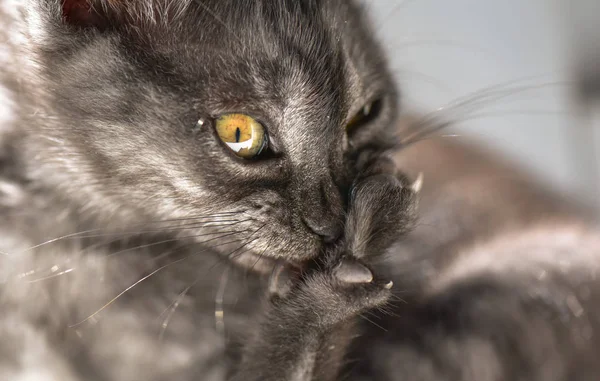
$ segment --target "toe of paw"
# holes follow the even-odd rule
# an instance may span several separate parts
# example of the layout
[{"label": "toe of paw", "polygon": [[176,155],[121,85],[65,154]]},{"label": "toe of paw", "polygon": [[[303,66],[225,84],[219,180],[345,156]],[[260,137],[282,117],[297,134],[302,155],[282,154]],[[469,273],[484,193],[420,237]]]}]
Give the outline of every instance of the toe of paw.
[{"label": "toe of paw", "polygon": [[373,274],[369,268],[357,261],[347,258],[345,258],[334,268],[332,273],[337,280],[343,283],[356,284],[362,284],[369,283],[373,281]]}]

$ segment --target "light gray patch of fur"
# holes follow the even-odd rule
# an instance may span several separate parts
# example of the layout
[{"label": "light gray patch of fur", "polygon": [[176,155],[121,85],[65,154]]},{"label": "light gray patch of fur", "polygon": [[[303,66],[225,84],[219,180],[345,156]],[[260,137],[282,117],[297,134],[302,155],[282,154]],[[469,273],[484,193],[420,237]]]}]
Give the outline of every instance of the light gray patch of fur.
[{"label": "light gray patch of fur", "polygon": [[0,66],[3,72],[0,75],[0,143],[4,134],[11,129],[13,121],[15,117],[15,104],[14,95],[11,90],[5,87],[4,84],[6,77],[11,76],[18,66],[17,58],[15,56],[16,39],[18,39],[20,30],[19,24],[16,18],[18,12],[16,12],[17,6],[15,1],[4,1],[0,2],[0,21],[2,25],[0,32],[0,40],[4,42],[0,44]]},{"label": "light gray patch of fur", "polygon": [[0,360],[0,379],[15,381],[73,381],[77,380],[66,361],[57,353],[48,341],[45,333],[39,328],[24,324],[22,316],[9,313],[4,315],[0,327],[0,335],[3,341],[2,350],[8,350],[12,347],[13,353],[7,357],[5,352]]},{"label": "light gray patch of fur", "polygon": [[[7,89],[0,87],[0,133],[4,132],[14,119],[14,104],[12,99],[12,95]],[[0,61],[0,65],[4,66],[8,63]]]},{"label": "light gray patch of fur", "polygon": [[472,247],[462,249],[462,254],[456,258],[434,278],[429,287],[431,294],[445,289],[454,283],[485,274],[523,274],[542,281],[548,272],[557,271],[564,274],[579,273],[591,279],[596,279],[600,266],[600,237],[597,232],[585,226],[558,224],[554,226],[550,224],[543,224],[539,226],[530,227],[526,235],[523,228],[511,234],[501,235],[496,239],[475,243]]},{"label": "light gray patch of fur", "polygon": [[305,351],[298,362],[297,367],[293,370],[290,376],[290,381],[303,381],[312,379],[312,374],[315,367],[318,345],[309,346],[305,349]]},{"label": "light gray patch of fur", "polygon": [[[64,246],[53,250],[45,247],[42,255],[36,256],[35,249],[12,257],[12,273],[23,275],[10,278],[1,289],[11,291],[0,293],[0,301],[5,308],[15,315],[14,319],[1,319],[0,330],[7,329],[20,338],[18,353],[24,356],[18,369],[12,370],[13,363],[0,364],[0,372],[12,372],[10,376],[27,378],[33,372],[41,378],[46,374],[49,379],[74,380],[68,367],[55,348],[57,337],[51,345],[46,339],[61,331],[60,347],[91,350],[95,366],[101,366],[106,375],[115,380],[162,379],[168,375],[186,374],[192,368],[202,369],[203,380],[223,380],[223,367],[209,362],[223,351],[221,339],[213,329],[214,322],[209,318],[193,319],[187,314],[177,315],[170,325],[163,341],[158,340],[159,316],[173,299],[179,280],[166,277],[163,285],[157,286],[153,299],[140,299],[130,303],[117,299],[114,305],[107,305],[115,296],[137,282],[143,274],[134,258],[107,258],[105,253],[98,252],[82,256],[83,251],[73,250],[71,256],[65,256]],[[46,319],[44,325],[36,320],[41,315]],[[33,264],[38,271],[27,271]],[[181,277],[181,272],[172,275]]]},{"label": "light gray patch of fur", "polygon": [[14,182],[0,180],[0,206],[9,207],[13,207],[18,205],[23,202],[23,201],[26,196],[24,191],[20,185]]}]

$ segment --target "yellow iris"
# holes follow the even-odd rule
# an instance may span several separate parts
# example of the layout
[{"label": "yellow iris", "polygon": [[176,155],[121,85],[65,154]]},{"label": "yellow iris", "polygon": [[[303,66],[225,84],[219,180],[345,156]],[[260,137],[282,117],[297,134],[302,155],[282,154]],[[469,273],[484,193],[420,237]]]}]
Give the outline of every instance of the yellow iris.
[{"label": "yellow iris", "polygon": [[235,113],[222,115],[216,119],[216,131],[220,139],[238,156],[248,159],[255,157],[260,153],[266,144],[266,135],[264,127],[257,121],[248,115]]}]

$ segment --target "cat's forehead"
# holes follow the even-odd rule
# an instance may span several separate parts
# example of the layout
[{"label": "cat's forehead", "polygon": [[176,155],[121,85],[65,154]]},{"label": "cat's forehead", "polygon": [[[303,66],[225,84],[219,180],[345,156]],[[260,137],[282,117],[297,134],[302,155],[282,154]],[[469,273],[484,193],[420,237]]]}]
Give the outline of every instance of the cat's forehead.
[{"label": "cat's forehead", "polygon": [[[261,0],[251,1],[229,0],[210,1],[206,0],[194,0],[179,19],[171,18],[166,34],[171,38],[178,34],[178,38],[190,44],[211,45],[215,54],[258,54],[269,56],[301,54],[315,59],[328,57],[350,44],[355,46],[366,42],[366,26],[356,6],[351,1],[331,0],[320,1],[310,0],[287,0],[273,1]],[[200,48],[207,51],[205,46]]]},{"label": "cat's forehead", "polygon": [[[271,97],[288,96],[285,89],[302,90],[313,95],[312,100],[323,100],[319,93],[324,92],[331,96],[341,97],[340,91],[349,91],[362,95],[372,92],[372,82],[382,81],[386,79],[380,52],[367,28],[360,10],[353,2],[340,0],[303,0],[257,1],[224,0],[214,1],[191,1],[184,13],[172,20],[163,42],[155,39],[153,49],[162,49],[179,68],[188,74],[190,80],[209,80],[214,87],[235,86],[242,101],[246,102],[249,92],[258,97],[263,93]],[[236,92],[228,95],[228,99],[235,103]]]}]

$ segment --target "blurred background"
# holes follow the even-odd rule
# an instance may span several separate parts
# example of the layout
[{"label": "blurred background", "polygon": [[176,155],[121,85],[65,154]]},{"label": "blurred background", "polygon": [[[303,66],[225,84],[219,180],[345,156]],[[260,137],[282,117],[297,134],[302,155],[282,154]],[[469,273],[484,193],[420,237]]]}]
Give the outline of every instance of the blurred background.
[{"label": "blurred background", "polygon": [[404,108],[421,112],[430,112],[461,97],[472,95],[498,85],[521,88],[500,99],[483,103],[464,116],[464,123],[448,132],[449,138],[477,140],[517,162],[549,185],[600,209],[600,94],[600,0],[363,0],[370,7],[376,30],[392,61],[392,67],[403,92]]}]

